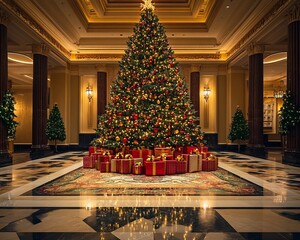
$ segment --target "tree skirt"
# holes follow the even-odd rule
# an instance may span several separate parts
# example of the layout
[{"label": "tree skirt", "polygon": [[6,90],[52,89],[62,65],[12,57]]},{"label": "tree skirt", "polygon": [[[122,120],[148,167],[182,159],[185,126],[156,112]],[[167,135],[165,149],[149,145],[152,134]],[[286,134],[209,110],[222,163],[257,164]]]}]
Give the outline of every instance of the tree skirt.
[{"label": "tree skirt", "polygon": [[136,175],[130,174],[106,173],[102,173],[94,169],[86,169],[80,168],[46,184],[34,189],[32,195],[51,195],[58,196],[81,195],[168,195],[172,196],[183,195],[188,195],[192,196],[203,195],[236,196],[259,196],[267,194],[262,188],[256,185],[238,177],[220,168],[216,171],[212,172],[203,172],[189,173],[177,175],[155,176]]}]

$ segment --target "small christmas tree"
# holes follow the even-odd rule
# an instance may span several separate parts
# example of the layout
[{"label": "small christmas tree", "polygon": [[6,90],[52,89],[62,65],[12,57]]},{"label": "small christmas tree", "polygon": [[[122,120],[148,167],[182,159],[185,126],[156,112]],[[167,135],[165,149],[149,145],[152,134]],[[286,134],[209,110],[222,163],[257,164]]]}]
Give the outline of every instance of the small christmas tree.
[{"label": "small christmas tree", "polygon": [[300,122],[300,110],[296,108],[295,104],[293,103],[293,99],[291,94],[289,90],[288,92],[285,93],[283,97],[283,104],[279,111],[279,132],[283,135],[287,135],[294,126]]},{"label": "small christmas tree", "polygon": [[242,140],[245,140],[249,138],[249,129],[247,121],[246,121],[242,112],[239,107],[238,105],[235,113],[232,119],[231,129],[229,134],[227,138],[233,142],[237,140],[238,146],[238,152],[240,152],[240,145]]},{"label": "small christmas tree", "polygon": [[111,90],[111,102],[107,105],[105,114],[99,117],[99,123],[97,131],[99,137],[99,141],[103,147],[114,148],[128,146],[133,148],[144,147],[152,148],[156,146],[179,146],[198,144],[203,142],[203,137],[195,116],[195,112],[189,98],[187,86],[180,74],[178,64],[173,56],[174,52],[169,46],[168,40],[163,26],[159,23],[159,19],[154,13],[154,7],[150,0],[143,0],[141,16],[139,23],[135,26],[133,35],[129,38],[128,47],[119,65],[119,70],[117,78],[113,84]]},{"label": "small christmas tree", "polygon": [[57,141],[63,141],[66,139],[66,135],[65,130],[64,123],[62,118],[58,107],[56,103],[53,107],[53,109],[51,110],[49,118],[47,122],[46,131],[46,135],[49,141],[50,140],[51,140],[55,142],[55,152],[57,152]]},{"label": "small christmas tree", "polygon": [[11,92],[8,90],[3,97],[3,100],[0,106],[0,117],[3,123],[7,128],[8,133],[7,134],[8,138],[13,139],[15,139],[16,129],[18,122],[14,120],[17,117],[14,112],[15,112],[15,100]]}]

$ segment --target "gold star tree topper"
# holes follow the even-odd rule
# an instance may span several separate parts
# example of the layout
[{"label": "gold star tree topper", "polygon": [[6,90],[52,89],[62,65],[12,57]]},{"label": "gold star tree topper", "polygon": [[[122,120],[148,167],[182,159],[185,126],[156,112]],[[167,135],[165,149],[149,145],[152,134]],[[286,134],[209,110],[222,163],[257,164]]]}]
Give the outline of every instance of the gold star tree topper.
[{"label": "gold star tree topper", "polygon": [[144,3],[141,3],[141,6],[142,10],[141,8],[142,11],[147,9],[151,9],[153,12],[155,8],[153,4],[152,5],[152,0],[143,0]]}]

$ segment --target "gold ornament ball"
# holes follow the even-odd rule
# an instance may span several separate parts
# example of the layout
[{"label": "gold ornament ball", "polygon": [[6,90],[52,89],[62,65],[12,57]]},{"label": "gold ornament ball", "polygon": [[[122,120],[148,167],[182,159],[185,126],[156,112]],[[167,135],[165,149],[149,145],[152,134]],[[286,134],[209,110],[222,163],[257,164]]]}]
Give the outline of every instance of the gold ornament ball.
[{"label": "gold ornament ball", "polygon": [[175,134],[178,134],[179,132],[179,130],[175,130]]},{"label": "gold ornament ball", "polygon": [[120,137],[118,136],[116,136],[115,139],[116,141],[120,141]]},{"label": "gold ornament ball", "polygon": [[160,100],[157,100],[157,104],[160,104]]}]

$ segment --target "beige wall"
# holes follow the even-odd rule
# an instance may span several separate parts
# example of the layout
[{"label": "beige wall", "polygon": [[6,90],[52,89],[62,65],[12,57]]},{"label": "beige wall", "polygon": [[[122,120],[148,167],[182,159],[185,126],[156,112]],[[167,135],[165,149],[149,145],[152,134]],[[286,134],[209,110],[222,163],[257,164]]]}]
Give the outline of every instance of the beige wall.
[{"label": "beige wall", "polygon": [[15,107],[16,109],[15,113],[17,116],[16,121],[20,122],[19,123],[16,130],[16,136],[15,143],[24,144],[32,144],[32,89],[13,89],[13,91],[16,103]]},{"label": "beige wall", "polygon": [[227,86],[227,80],[226,75],[218,75],[217,78],[217,92],[218,90],[217,99],[217,125],[218,139],[218,143],[221,144],[225,144],[227,141],[227,136],[228,134],[226,130],[228,123],[227,125],[226,118],[226,114],[227,108],[226,110],[227,98],[227,90],[226,92]]},{"label": "beige wall", "polygon": [[[228,69],[227,80],[228,78],[227,85],[227,122],[226,135],[229,135],[230,125],[232,121],[232,118],[236,110],[237,106],[239,106],[243,113],[246,119],[247,119],[247,115],[246,96],[245,97],[246,89],[246,72],[244,69],[236,67],[231,67]],[[229,140],[226,141],[229,142]]]}]

